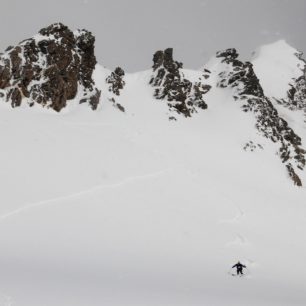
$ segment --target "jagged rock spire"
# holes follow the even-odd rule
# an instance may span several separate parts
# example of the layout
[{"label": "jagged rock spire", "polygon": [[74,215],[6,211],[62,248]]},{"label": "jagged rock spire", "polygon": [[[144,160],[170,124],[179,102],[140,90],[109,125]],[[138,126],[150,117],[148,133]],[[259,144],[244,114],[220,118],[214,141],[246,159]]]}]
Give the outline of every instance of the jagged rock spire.
[{"label": "jagged rock spire", "polygon": [[197,112],[197,108],[206,109],[207,105],[202,96],[210,90],[210,86],[201,82],[193,83],[184,77],[182,70],[183,64],[173,60],[173,49],[169,48],[164,51],[158,51],[154,54],[153,61],[153,74],[149,83],[155,88],[154,96],[158,99],[166,99],[170,110],[173,110],[180,114],[182,114],[186,117],[191,117],[192,113]]},{"label": "jagged rock spire", "polygon": [[126,84],[124,80],[125,73],[123,69],[121,67],[117,67],[106,79],[106,83],[110,85],[108,89],[112,96],[107,99],[114,104],[112,105],[120,110],[120,111],[125,112],[125,109],[120,103],[116,102],[116,98],[119,96],[125,85]]},{"label": "jagged rock spire", "polygon": [[10,47],[5,53],[0,56],[0,89],[3,89],[2,94],[6,96],[6,100],[14,107],[20,106],[25,98],[30,105],[37,103],[59,111],[66,106],[67,101],[75,98],[78,90],[84,94],[80,102],[88,102],[94,110],[99,103],[100,93],[94,86],[92,74],[96,64],[96,59],[94,53],[94,46],[95,38],[89,31],[83,30],[79,30],[73,33],[69,28],[61,23],[56,23],[40,30],[38,35],[23,41],[15,47]]}]

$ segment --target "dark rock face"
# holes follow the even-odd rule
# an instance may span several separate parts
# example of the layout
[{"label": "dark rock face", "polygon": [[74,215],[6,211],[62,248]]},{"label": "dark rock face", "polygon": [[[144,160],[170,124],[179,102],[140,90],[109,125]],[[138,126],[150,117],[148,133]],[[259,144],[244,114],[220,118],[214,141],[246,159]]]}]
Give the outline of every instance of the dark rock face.
[{"label": "dark rock face", "polygon": [[169,48],[164,51],[158,51],[154,54],[153,61],[153,75],[149,83],[155,88],[154,96],[158,99],[166,99],[170,110],[173,110],[180,114],[182,114],[186,117],[191,117],[191,114],[197,112],[197,109],[206,109],[207,105],[202,96],[210,90],[210,85],[203,85],[202,82],[193,83],[184,77],[183,73],[180,69],[183,67],[182,63],[173,60],[173,50]]},{"label": "dark rock face", "polygon": [[224,88],[229,86],[233,87],[237,87],[241,82],[243,85],[243,89],[240,89],[239,94],[242,95],[251,95],[259,97],[263,97],[264,93],[262,88],[256,75],[253,69],[253,65],[249,62],[244,63],[237,59],[239,55],[235,49],[232,48],[225,51],[221,51],[217,53],[217,58],[221,58],[223,63],[227,64],[231,67],[230,71],[225,71],[220,74],[220,81],[218,86]]},{"label": "dark rock face", "polygon": [[296,55],[300,61],[303,65],[303,67],[301,71],[301,75],[290,84],[290,88],[287,93],[287,99],[281,100],[283,101],[277,101],[281,104],[292,110],[304,110],[306,114],[306,62],[303,58],[303,53],[297,53]]},{"label": "dark rock face", "polygon": [[218,51],[216,54],[216,57],[219,58],[223,58],[223,60],[227,62],[232,61],[238,58],[239,56],[236,49],[234,48],[230,48],[222,51]]},{"label": "dark rock face", "polygon": [[20,106],[24,98],[27,98],[27,102],[31,105],[37,103],[55,110],[59,111],[66,106],[68,100],[74,99],[78,91],[82,92],[83,97],[80,101],[84,102],[84,98],[90,104],[93,109],[97,107],[101,93],[94,87],[94,82],[92,78],[92,74],[96,64],[96,59],[94,53],[94,46],[95,38],[91,33],[85,30],[79,30],[74,33],[61,23],[56,23],[39,31],[39,34],[22,42],[18,46],[8,48],[6,52],[0,56],[0,89],[5,90],[6,96],[6,100],[11,103],[12,107]]},{"label": "dark rock face", "polygon": [[302,186],[302,182],[296,172],[298,169],[303,170],[305,166],[305,158],[306,152],[301,146],[301,138],[291,129],[286,121],[278,115],[277,111],[269,99],[265,95],[257,77],[253,71],[252,64],[248,62],[244,63],[237,59],[238,56],[236,50],[230,49],[223,52],[218,52],[217,57],[221,58],[221,62],[224,63],[224,71],[219,74],[220,80],[218,84],[219,87],[228,87],[235,88],[234,97],[237,101],[242,102],[242,109],[246,112],[253,112],[256,119],[256,127],[265,137],[278,144],[278,153],[282,161],[285,165],[290,177],[297,186]]},{"label": "dark rock face", "polygon": [[288,98],[288,102],[287,106],[291,109],[301,109],[306,110],[306,68],[304,74],[295,80],[293,84],[290,84],[290,88],[287,93]]}]

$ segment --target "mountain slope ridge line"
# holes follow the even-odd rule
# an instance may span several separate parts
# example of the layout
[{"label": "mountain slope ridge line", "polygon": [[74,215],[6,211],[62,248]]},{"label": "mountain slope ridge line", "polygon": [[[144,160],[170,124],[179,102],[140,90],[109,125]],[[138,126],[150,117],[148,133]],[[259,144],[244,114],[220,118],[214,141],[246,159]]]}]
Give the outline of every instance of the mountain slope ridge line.
[{"label": "mountain slope ridge line", "polygon": [[[138,108],[141,108],[142,93],[150,91],[150,103],[159,104],[170,121],[188,119],[206,111],[216,102],[213,97],[215,92],[227,88],[233,89],[230,100],[239,103],[242,111],[251,113],[255,121],[255,127],[261,135],[277,145],[276,153],[280,158],[288,175],[295,185],[302,186],[302,179],[300,173],[304,170],[306,162],[306,151],[302,145],[306,140],[306,136],[296,132],[281,115],[276,104],[279,103],[290,110],[306,112],[306,63],[301,54],[290,49],[289,53],[294,53],[292,63],[299,66],[294,68],[294,78],[288,73],[289,80],[280,84],[288,84],[283,98],[266,96],[261,80],[257,75],[252,63],[239,60],[239,55],[234,48],[219,51],[213,59],[214,63],[211,69],[208,64],[201,71],[185,70],[182,63],[173,59],[173,48],[156,51],[153,57],[153,67],[148,71],[150,75],[146,83],[142,79],[133,78],[137,85],[131,93],[131,75],[127,74],[119,66],[113,71],[102,68],[97,63],[94,51],[95,37],[87,30],[72,31],[61,23],[55,23],[40,30],[38,35],[20,42],[16,47],[9,47],[0,57],[0,100],[10,104],[13,108],[22,106],[27,107],[39,106],[59,112],[74,102],[86,105],[93,110],[103,110],[110,106],[124,114],[130,112],[132,98],[138,101]],[[252,151],[265,148],[251,139],[244,148]],[[285,42],[276,45],[287,49]]]}]

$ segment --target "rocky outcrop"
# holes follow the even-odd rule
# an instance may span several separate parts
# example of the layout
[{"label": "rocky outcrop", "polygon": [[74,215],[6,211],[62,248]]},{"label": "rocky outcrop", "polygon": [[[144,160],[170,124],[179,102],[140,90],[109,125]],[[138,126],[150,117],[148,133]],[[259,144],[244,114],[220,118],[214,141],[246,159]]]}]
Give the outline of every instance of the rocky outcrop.
[{"label": "rocky outcrop", "polygon": [[298,79],[294,80],[293,84],[289,84],[290,88],[287,93],[288,98],[287,103],[288,108],[292,109],[296,109],[305,110],[306,112],[306,68],[304,74],[299,77]]},{"label": "rocky outcrop", "polygon": [[120,111],[125,112],[125,109],[120,103],[116,102],[116,97],[120,96],[120,91],[122,91],[125,85],[125,83],[124,79],[125,73],[123,69],[119,67],[117,67],[111,74],[111,75],[106,78],[106,83],[109,84],[109,88],[108,88],[110,95],[107,99],[112,103],[114,107],[118,108]]},{"label": "rocky outcrop", "polygon": [[[158,51],[154,54],[153,61],[153,74],[149,83],[155,88],[154,94],[155,98],[168,100],[169,109],[185,116],[185,117],[189,117],[199,109],[206,109],[207,105],[202,97],[210,90],[210,85],[204,85],[204,81],[193,83],[189,80],[185,78],[181,68],[183,68],[183,64],[173,60],[173,49],[169,48],[164,51]],[[203,76],[203,80],[208,77],[206,72],[206,77]]]},{"label": "rocky outcrop", "polygon": [[219,87],[234,87],[238,88],[240,83],[244,85],[238,91],[240,96],[249,95],[259,97],[264,97],[264,93],[263,90],[250,62],[242,62],[237,59],[239,55],[236,50],[236,49],[233,48],[218,52],[217,53],[216,57],[221,59],[221,63],[227,64],[224,71],[219,74],[220,80],[218,84]]},{"label": "rocky outcrop", "polygon": [[125,84],[124,77],[125,73],[123,69],[119,67],[117,67],[111,74],[111,75],[106,78],[107,85],[108,83],[109,85],[109,91],[118,96],[120,96],[120,91],[124,88]]},{"label": "rocky outcrop", "polygon": [[269,99],[265,95],[257,77],[254,71],[251,63],[238,60],[238,54],[235,49],[229,49],[225,51],[216,53],[220,59],[224,69],[219,75],[220,80],[217,86],[224,88],[229,87],[234,89],[233,94],[235,100],[241,103],[241,107],[246,112],[251,112],[255,115],[256,121],[256,128],[267,138],[278,145],[278,153],[282,161],[285,165],[290,177],[296,185],[301,186],[302,184],[301,180],[297,173],[305,168],[305,158],[306,152],[301,146],[301,138],[291,129],[286,121],[280,117],[277,111]]},{"label": "rocky outcrop", "polygon": [[56,23],[39,31],[37,35],[20,43],[15,47],[9,47],[4,54],[0,55],[0,88],[5,96],[7,101],[11,103],[12,107],[20,106],[24,99],[31,106],[37,103],[43,106],[59,111],[67,105],[67,101],[75,98],[78,92],[79,94],[81,103],[87,102],[95,110],[100,100],[100,92],[94,85],[92,74],[96,64],[96,59],[94,53],[94,48],[95,38],[91,33],[85,30],[80,30],[73,32],[61,23]]},{"label": "rocky outcrop", "polygon": [[303,58],[303,52],[302,54],[301,52],[296,54],[297,57],[300,61],[303,66],[301,70],[301,75],[297,78],[292,81],[293,82],[289,84],[290,88],[287,93],[287,99],[283,99],[280,103],[285,106],[292,110],[304,110],[306,113],[306,62]]}]

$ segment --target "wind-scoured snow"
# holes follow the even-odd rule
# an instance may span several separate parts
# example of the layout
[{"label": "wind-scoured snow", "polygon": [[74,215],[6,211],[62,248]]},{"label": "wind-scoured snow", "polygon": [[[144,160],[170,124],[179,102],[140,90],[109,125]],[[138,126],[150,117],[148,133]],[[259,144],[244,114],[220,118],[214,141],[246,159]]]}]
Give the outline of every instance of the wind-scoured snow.
[{"label": "wind-scoured snow", "polygon": [[[149,82],[152,71],[125,75],[125,89],[117,100],[127,111],[121,112],[108,101],[105,79],[110,73],[107,69],[97,66],[94,75],[96,86],[102,90],[102,102],[95,113],[84,105],[72,103],[59,114],[36,106],[11,109],[4,102],[0,102],[0,182],[1,186],[0,201],[0,289],[3,305],[30,306],[146,306],[272,306],[304,306],[306,301],[305,285],[306,276],[304,235],[306,231],[305,189],[293,186],[275,154],[276,150],[273,143],[260,135],[254,127],[255,119],[252,114],[243,112],[228,90],[214,87],[204,96],[209,109],[197,113],[191,118],[178,117],[178,121],[169,121],[169,110],[166,101],[155,100]],[[231,267],[239,260],[248,267],[245,278],[233,277]],[[200,72],[182,71],[188,78],[196,80]],[[257,146],[251,151],[245,145],[251,141]],[[214,83],[214,73],[207,82]]]}]

